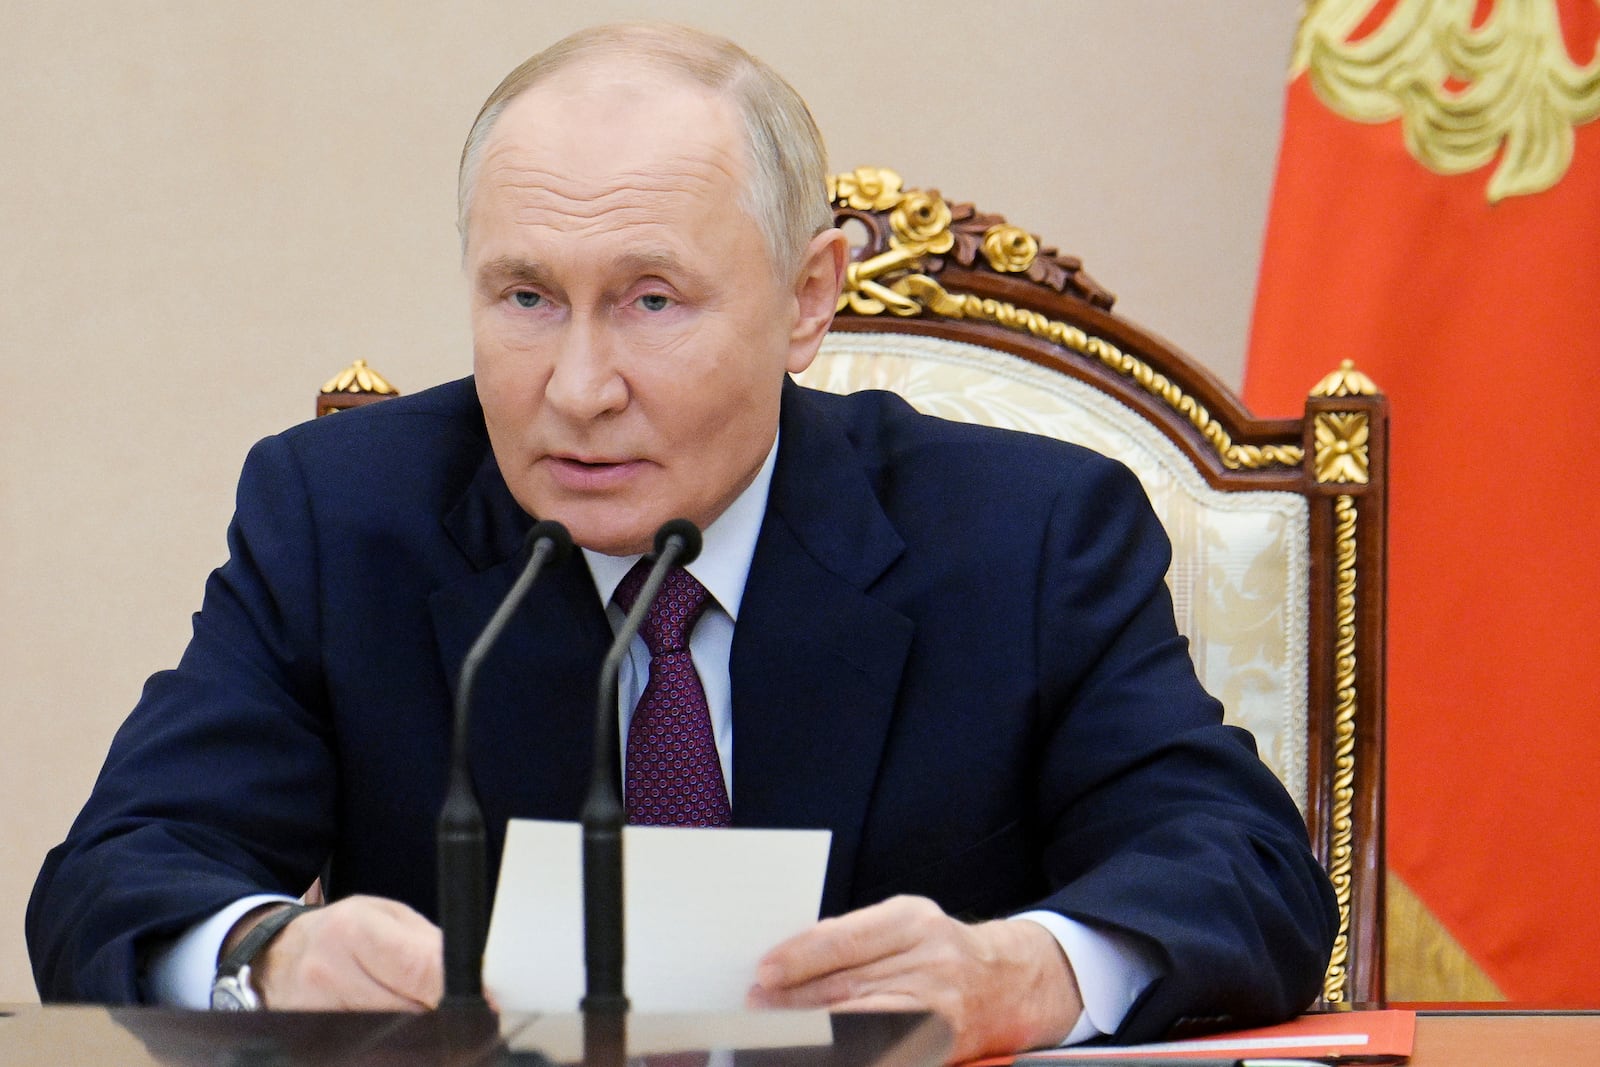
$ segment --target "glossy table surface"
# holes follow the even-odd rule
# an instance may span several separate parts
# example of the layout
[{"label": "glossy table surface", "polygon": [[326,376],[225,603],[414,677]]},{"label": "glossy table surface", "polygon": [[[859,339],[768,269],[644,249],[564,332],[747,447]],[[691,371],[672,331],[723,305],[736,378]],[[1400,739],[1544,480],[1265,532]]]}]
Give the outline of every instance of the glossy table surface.
[{"label": "glossy table surface", "polygon": [[0,1011],[0,1063],[7,1067],[89,1064],[98,1067],[305,1067],[336,1064],[345,1067],[512,1064],[536,1067],[579,1062],[604,1067],[693,1067],[693,1050],[724,1049],[717,1063],[749,1067],[796,1063],[808,1067],[924,1067],[942,1062],[949,1045],[949,1028],[927,1014],[750,1013],[720,1016],[627,1016],[625,1042],[614,1028],[585,1029],[580,1015],[495,1016],[484,1010],[442,1010],[423,1015],[262,1013],[232,1014],[151,1009],[14,1005]]},{"label": "glossy table surface", "polygon": [[[87,1064],[108,1067],[211,1067],[298,1067],[314,1064],[376,1066],[511,1064],[539,1067],[563,1063],[622,1064],[614,1038],[591,1038],[590,1055],[585,1058],[583,1030],[579,1016],[494,1017],[482,1012],[439,1012],[424,1016],[263,1014],[232,1015],[139,1009],[13,1005],[0,1010],[0,1064],[10,1067]],[[689,1067],[707,1060],[681,1054],[688,1048],[733,1050],[716,1062],[744,1067],[917,1067],[941,1062],[950,1038],[944,1025],[926,1015],[769,1015],[629,1017],[626,1055],[631,1067]],[[1419,1012],[1411,1067],[1567,1067],[1600,1064],[1600,1012],[1472,1011]]]}]

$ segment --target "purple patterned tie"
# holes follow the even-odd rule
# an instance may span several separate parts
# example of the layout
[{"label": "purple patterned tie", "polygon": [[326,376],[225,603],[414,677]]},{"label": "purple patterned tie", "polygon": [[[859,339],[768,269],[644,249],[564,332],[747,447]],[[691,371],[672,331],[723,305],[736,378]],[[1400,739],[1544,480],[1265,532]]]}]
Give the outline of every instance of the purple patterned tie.
[{"label": "purple patterned tie", "polygon": [[[647,614],[640,632],[651,655],[648,680],[629,725],[626,761],[625,807],[629,824],[684,826],[730,826],[731,811],[714,738],[706,696],[688,649],[688,635],[710,600],[707,590],[681,566],[669,569],[659,593]],[[652,561],[642,558],[621,581],[613,598],[626,612],[636,600]]]}]

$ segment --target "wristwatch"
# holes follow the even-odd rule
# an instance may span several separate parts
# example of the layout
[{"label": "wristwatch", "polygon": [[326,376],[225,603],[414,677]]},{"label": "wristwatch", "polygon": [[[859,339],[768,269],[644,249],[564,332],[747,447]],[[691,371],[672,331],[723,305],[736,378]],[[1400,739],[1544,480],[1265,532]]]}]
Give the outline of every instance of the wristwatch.
[{"label": "wristwatch", "polygon": [[251,963],[283,929],[291,921],[313,907],[309,905],[289,904],[257,923],[219,964],[211,991],[211,1006],[214,1011],[256,1011],[262,1008],[261,998],[252,984]]}]

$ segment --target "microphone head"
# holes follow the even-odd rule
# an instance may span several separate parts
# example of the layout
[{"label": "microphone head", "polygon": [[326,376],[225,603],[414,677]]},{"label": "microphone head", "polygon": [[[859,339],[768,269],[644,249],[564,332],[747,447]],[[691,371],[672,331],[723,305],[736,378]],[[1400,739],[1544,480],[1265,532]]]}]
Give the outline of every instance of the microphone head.
[{"label": "microphone head", "polygon": [[526,545],[531,549],[541,539],[549,541],[551,547],[546,559],[546,563],[560,563],[571,551],[573,547],[571,536],[563,524],[553,520],[540,520],[530,529],[526,538]]},{"label": "microphone head", "polygon": [[701,531],[690,520],[679,518],[669,520],[661,526],[655,537],[654,544],[655,555],[658,559],[666,549],[673,538],[678,538],[681,548],[675,563],[680,566],[688,564],[698,557],[702,546]]}]

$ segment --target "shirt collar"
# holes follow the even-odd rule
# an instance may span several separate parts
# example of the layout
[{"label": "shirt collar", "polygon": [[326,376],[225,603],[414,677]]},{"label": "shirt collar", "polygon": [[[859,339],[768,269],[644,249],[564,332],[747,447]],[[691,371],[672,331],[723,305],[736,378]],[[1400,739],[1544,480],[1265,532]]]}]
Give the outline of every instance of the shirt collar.
[{"label": "shirt collar", "polygon": [[[736,621],[764,516],[779,442],[777,436],[754,479],[729,507],[702,532],[703,542],[701,553],[686,568],[707,590],[726,613]],[[583,548],[583,553],[603,605],[609,605],[616,588],[641,555],[611,556]]]}]

